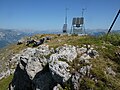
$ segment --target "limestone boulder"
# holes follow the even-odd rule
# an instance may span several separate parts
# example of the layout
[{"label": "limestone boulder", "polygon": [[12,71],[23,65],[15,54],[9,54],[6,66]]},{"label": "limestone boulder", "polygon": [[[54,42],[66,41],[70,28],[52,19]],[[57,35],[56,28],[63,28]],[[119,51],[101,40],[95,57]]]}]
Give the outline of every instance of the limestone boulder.
[{"label": "limestone boulder", "polygon": [[52,74],[52,76],[56,82],[61,83],[66,82],[71,76],[68,63],[67,63],[64,61],[60,61],[58,55],[59,54],[54,54],[50,56],[50,59],[49,68]]}]

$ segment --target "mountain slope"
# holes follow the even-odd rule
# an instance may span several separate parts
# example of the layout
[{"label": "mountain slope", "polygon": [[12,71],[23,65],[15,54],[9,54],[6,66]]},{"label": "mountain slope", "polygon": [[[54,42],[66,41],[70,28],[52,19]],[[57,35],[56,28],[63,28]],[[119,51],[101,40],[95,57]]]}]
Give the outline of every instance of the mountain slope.
[{"label": "mountain slope", "polygon": [[28,34],[23,32],[17,31],[10,29],[0,29],[0,48],[7,46],[9,44],[15,43],[16,42],[23,37],[28,36]]}]

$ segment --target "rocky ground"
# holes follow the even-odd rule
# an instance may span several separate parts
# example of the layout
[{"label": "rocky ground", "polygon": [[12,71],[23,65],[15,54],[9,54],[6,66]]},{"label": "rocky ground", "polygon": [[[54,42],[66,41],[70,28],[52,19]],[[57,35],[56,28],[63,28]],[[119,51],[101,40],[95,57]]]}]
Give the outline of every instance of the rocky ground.
[{"label": "rocky ground", "polygon": [[[29,43],[30,45],[27,45],[26,48],[22,48],[20,51],[15,53],[11,56],[6,64],[6,69],[1,72],[0,75],[0,79],[3,80],[3,79],[9,77],[7,76],[13,75],[13,77],[12,81],[10,81],[8,89],[11,90],[118,90],[120,89],[120,85],[119,83],[120,79],[119,68],[119,61],[116,65],[117,62],[114,60],[120,60],[119,53],[119,48],[118,50],[115,46],[115,49],[111,48],[117,53],[116,55],[116,59],[115,57],[113,62],[112,59],[109,55],[109,59],[107,53],[107,49],[109,53],[110,50],[111,52],[110,43],[108,46],[103,44],[98,46],[98,41],[94,41],[97,42],[97,45],[94,43],[82,43],[82,40],[81,41],[82,45],[77,42],[74,42],[73,38],[77,41],[77,37],[79,39],[80,36],[58,36],[59,37],[55,36],[49,39],[48,40],[44,38],[45,41],[39,45],[36,44],[36,42],[40,42],[36,40],[35,39],[33,43]],[[28,44],[28,42],[27,42],[23,40],[24,43],[20,42],[19,41],[20,46],[26,42]],[[42,40],[44,39],[40,37],[40,41]],[[34,46],[34,44],[36,45],[38,46]],[[105,49],[105,53],[103,52]],[[87,37],[82,37],[85,38]]]},{"label": "rocky ground", "polygon": [[[99,56],[98,52],[95,50],[90,45],[82,47],[77,47],[69,45],[67,45],[61,46],[55,49],[51,48],[50,50],[48,45],[40,45],[39,47],[35,48],[28,48],[17,54],[13,57],[12,58],[10,62],[11,66],[11,68],[16,67],[17,67],[15,71],[14,76],[9,88],[11,90],[47,90],[51,89],[58,90],[57,88],[61,88],[62,89],[66,87],[62,87],[65,82],[71,81],[71,83],[69,83],[73,86],[72,88],[76,90],[79,90],[80,86],[79,85],[79,80],[84,77],[87,76],[91,78],[92,79],[94,79],[90,74],[90,69],[92,68],[92,64],[90,62],[92,59],[97,57],[98,56]],[[79,58],[77,66],[80,67],[77,71],[72,65],[72,62],[74,65],[74,62]],[[82,66],[78,63],[87,64],[83,66]],[[97,79],[94,80],[96,80],[97,83]],[[13,71],[15,70],[10,70]]]}]

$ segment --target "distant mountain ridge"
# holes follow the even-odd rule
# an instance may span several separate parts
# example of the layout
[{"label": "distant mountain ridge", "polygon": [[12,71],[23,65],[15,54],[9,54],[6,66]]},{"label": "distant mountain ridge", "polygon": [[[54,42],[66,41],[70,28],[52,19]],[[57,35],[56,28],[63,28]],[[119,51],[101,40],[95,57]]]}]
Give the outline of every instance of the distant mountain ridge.
[{"label": "distant mountain ridge", "polygon": [[[62,33],[62,29],[61,31],[59,30],[43,30],[41,31],[42,30],[38,31],[40,30],[36,31],[31,30],[33,31],[29,31],[23,30],[25,31],[21,30],[23,31],[11,29],[0,29],[0,48],[4,47],[9,44],[17,42],[17,41],[23,37],[27,36],[31,36],[35,34],[61,34]],[[88,35],[97,36],[107,34],[105,33],[109,30],[105,29],[86,29],[86,31]],[[120,30],[112,30],[113,33],[120,33]],[[68,32],[69,34],[69,29]]]},{"label": "distant mountain ridge", "polygon": [[1,48],[9,44],[16,42],[22,37],[26,36],[27,34],[23,32],[13,30],[9,29],[0,29],[0,48]]},{"label": "distant mountain ridge", "polygon": [[[86,31],[88,35],[97,36],[103,35],[106,34],[108,30],[106,29],[87,29]],[[120,30],[111,30],[111,33],[120,33]]]}]

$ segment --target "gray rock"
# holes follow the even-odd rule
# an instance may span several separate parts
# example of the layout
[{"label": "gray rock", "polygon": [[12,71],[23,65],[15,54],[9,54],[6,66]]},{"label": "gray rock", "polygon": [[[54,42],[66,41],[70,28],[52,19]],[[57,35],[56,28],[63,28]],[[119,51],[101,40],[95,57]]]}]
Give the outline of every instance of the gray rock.
[{"label": "gray rock", "polygon": [[116,73],[113,71],[111,67],[109,67],[106,69],[106,73],[110,75],[113,75],[115,78]]},{"label": "gray rock", "polygon": [[63,90],[63,89],[60,84],[56,84],[58,85],[54,87],[53,90]]},{"label": "gray rock", "polygon": [[15,70],[16,69],[10,69],[10,73],[11,75],[14,74]]},{"label": "gray rock", "polygon": [[74,46],[69,45],[65,45],[60,47],[59,46],[56,50],[56,53],[51,55],[49,61],[49,67],[52,74],[52,76],[56,82],[61,83],[66,82],[71,76],[69,68],[70,67],[67,62],[72,62],[77,56],[76,47]]},{"label": "gray rock", "polygon": [[97,51],[93,49],[89,49],[87,52],[87,53],[90,57],[95,58],[98,56],[99,56]]},{"label": "gray rock", "polygon": [[[11,83],[9,88],[15,88],[12,90],[32,90],[32,88],[35,88],[37,90],[37,88],[41,90],[49,90],[44,88],[43,87],[44,87],[48,88],[49,87],[47,84],[47,82],[42,83],[41,79],[42,80],[45,79],[46,76],[46,80],[49,79],[51,80],[49,81],[54,81],[49,78],[51,77],[42,74],[37,77],[38,73],[42,72],[44,68],[45,68],[47,64],[47,60],[44,56],[49,54],[51,52],[48,50],[48,46],[44,46],[46,45],[42,46],[41,46],[37,48],[29,48],[25,49],[21,52],[19,53],[21,54],[18,54],[11,59],[11,62],[16,62],[16,61],[18,62],[17,67],[14,74],[14,77]],[[51,86],[50,83],[49,85]],[[42,87],[41,86],[39,85],[42,85]],[[49,75],[48,73],[47,75]],[[34,83],[32,83],[33,81]],[[35,83],[35,85],[33,84]],[[48,87],[45,87],[47,86],[48,86]],[[40,83],[37,83],[38,82]]]},{"label": "gray rock", "polygon": [[[13,79],[9,86],[9,89],[14,90],[49,90],[53,89],[54,90],[63,90],[63,89],[60,84],[62,84],[62,85],[69,80],[73,79],[72,80],[73,87],[75,90],[79,90],[80,88],[79,84],[79,80],[85,76],[90,76],[90,72],[92,65],[93,64],[85,66],[84,66],[77,70],[76,69],[72,67],[73,68],[75,73],[73,74],[71,74],[70,69],[71,68],[70,63],[72,63],[76,58],[78,59],[77,55],[78,56],[81,55],[79,59],[81,61],[84,63],[88,63],[90,64],[89,60],[93,58],[98,55],[97,51],[89,47],[89,49],[85,48],[81,48],[69,45],[66,45],[56,48],[56,50],[52,49],[49,49],[49,46],[44,44],[42,45],[41,45],[36,48],[28,48],[23,50],[23,51],[16,55],[12,58],[11,59],[9,63],[11,64],[12,69],[10,69],[10,74],[13,70],[14,74],[14,78]],[[80,63],[76,64],[80,67],[81,64]],[[17,66],[16,70],[14,71],[14,67]],[[3,76],[1,75],[0,75],[1,78]],[[92,55],[94,56],[91,56]]]},{"label": "gray rock", "polygon": [[5,73],[3,72],[1,72],[0,75],[0,80],[4,78],[5,77]]},{"label": "gray rock", "polygon": [[57,48],[56,51],[58,51],[58,55],[59,57],[64,59],[68,61],[68,62],[72,62],[77,56],[76,46],[75,48],[75,46],[67,45],[66,46],[62,46]]},{"label": "gray rock", "polygon": [[[33,57],[29,58],[28,62],[25,68],[26,69],[28,76],[29,74],[30,79],[33,79],[34,78],[36,74],[42,70],[44,70],[42,69],[46,66],[47,62],[46,58],[42,58]],[[41,60],[42,62],[43,63],[40,62]]]},{"label": "gray rock", "polygon": [[87,52],[87,48],[81,47],[82,48],[77,48],[77,53],[79,54],[83,54]]},{"label": "gray rock", "polygon": [[67,81],[71,76],[69,68],[69,66],[66,62],[62,61],[59,61],[59,59],[57,55],[58,54],[54,54],[50,56],[50,60],[49,67],[52,74],[52,76],[56,82],[57,80],[58,83],[62,83]]},{"label": "gray rock", "polygon": [[80,67],[79,73],[80,72],[82,77],[87,76],[91,75],[90,74],[90,72],[92,65],[93,64],[85,66],[84,65],[81,69]]},{"label": "gray rock", "polygon": [[85,62],[85,60],[90,60],[92,58],[87,54],[86,53],[82,55],[79,59],[81,61]]},{"label": "gray rock", "polygon": [[18,40],[18,44],[17,42],[18,46],[20,44],[26,43],[24,42],[28,41],[24,38],[20,38],[22,39]]},{"label": "gray rock", "polygon": [[76,72],[74,73],[76,74],[72,75],[72,82],[74,90],[79,90],[80,88],[79,81],[80,77],[80,73]]},{"label": "gray rock", "polygon": [[79,69],[81,70],[76,71],[72,76],[72,83],[74,90],[80,90],[80,81],[83,77],[88,76],[89,77],[90,76],[90,72],[92,65],[88,65],[87,66],[83,66],[83,67]]},{"label": "gray rock", "polygon": [[[17,54],[11,58],[10,62],[11,66],[11,68],[15,68],[16,67],[18,63],[20,63],[20,67],[22,68],[21,61],[25,63],[25,64],[29,62],[28,61],[30,62],[35,60],[33,59],[37,59],[37,61],[43,62],[41,63],[45,65],[47,62],[47,61],[44,56],[45,56],[50,54],[49,47],[46,45],[42,45],[37,48],[29,48],[25,49],[18,54]],[[40,61],[43,60],[45,61]],[[24,65],[23,68],[24,70]]]},{"label": "gray rock", "polygon": [[9,76],[11,72],[10,72],[9,68],[5,73],[5,77]]},{"label": "gray rock", "polygon": [[56,53],[55,52],[54,48],[51,48],[50,52],[52,53]]},{"label": "gray rock", "polygon": [[0,74],[0,80],[7,77],[11,74],[10,70],[9,69],[5,71],[2,71]]},{"label": "gray rock", "polygon": [[26,70],[27,73],[32,80],[36,74],[37,73],[42,70],[47,63],[47,59],[41,55],[48,55],[49,53],[43,49],[47,49],[42,47],[40,48],[39,46],[39,49],[33,48],[28,48],[26,49],[22,52],[20,57],[18,57],[19,64],[21,69],[24,70]]},{"label": "gray rock", "polygon": [[39,53],[41,55],[45,55],[45,56],[50,54],[49,46],[44,44],[45,45],[42,45],[38,46],[38,50],[39,48],[38,52],[35,53]]}]

